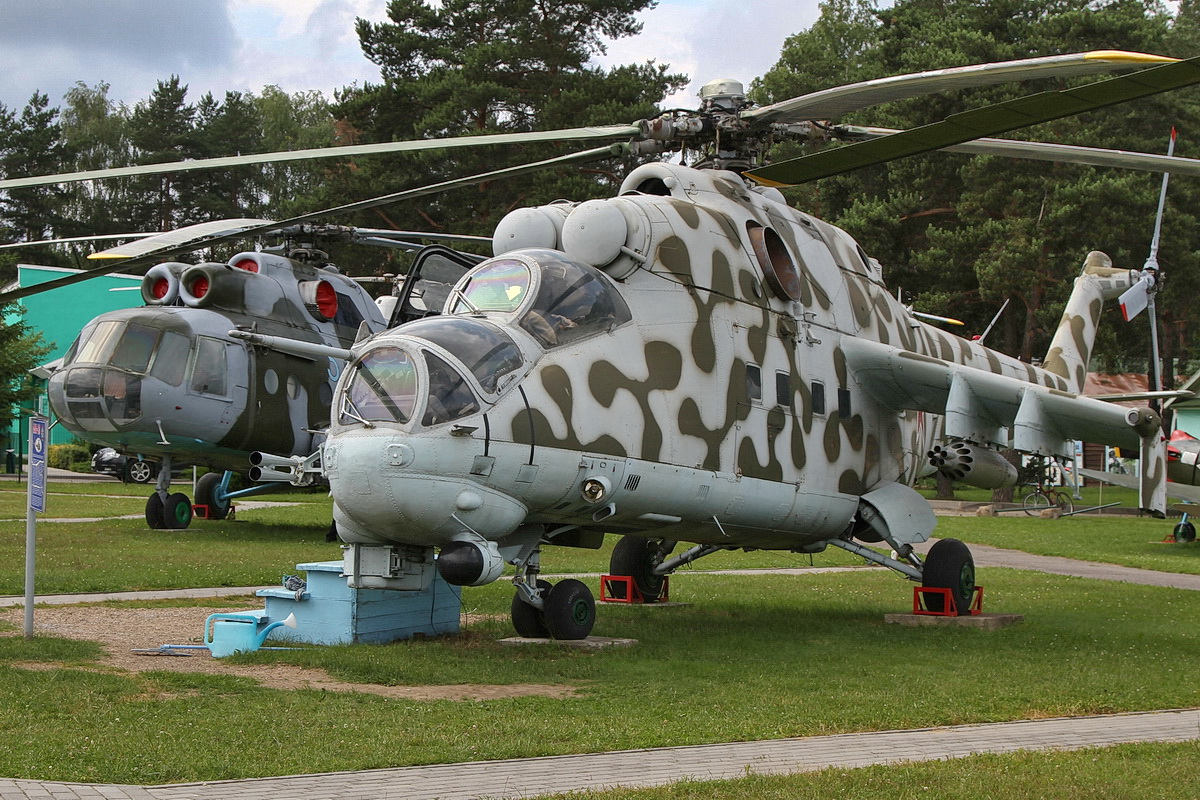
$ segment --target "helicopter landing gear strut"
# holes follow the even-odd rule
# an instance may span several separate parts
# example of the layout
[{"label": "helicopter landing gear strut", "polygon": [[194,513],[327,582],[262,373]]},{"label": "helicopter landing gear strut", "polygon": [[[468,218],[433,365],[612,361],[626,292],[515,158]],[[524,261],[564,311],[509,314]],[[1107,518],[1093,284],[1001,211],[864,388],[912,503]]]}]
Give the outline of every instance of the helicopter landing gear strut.
[{"label": "helicopter landing gear strut", "polygon": [[526,560],[513,580],[516,590],[511,607],[511,616],[514,628],[520,636],[530,638],[549,638],[561,640],[586,639],[595,625],[596,613],[594,597],[585,583],[575,579],[565,579],[555,584],[537,577],[538,567],[538,553],[536,549]]},{"label": "helicopter landing gear strut", "polygon": [[186,529],[192,520],[192,504],[185,493],[170,493],[171,462],[169,457],[164,457],[154,493],[148,498],[145,509],[145,518],[150,529]]}]

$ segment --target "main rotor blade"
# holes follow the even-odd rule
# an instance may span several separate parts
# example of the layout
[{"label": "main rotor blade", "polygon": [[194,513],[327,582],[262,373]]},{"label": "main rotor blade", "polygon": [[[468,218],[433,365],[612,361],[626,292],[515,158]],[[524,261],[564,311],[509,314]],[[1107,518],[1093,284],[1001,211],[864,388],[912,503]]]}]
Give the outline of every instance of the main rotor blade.
[{"label": "main rotor blade", "polygon": [[773,122],[792,122],[819,119],[833,119],[847,113],[887,102],[946,91],[1045,77],[1066,78],[1175,62],[1179,59],[1149,54],[1111,50],[1101,50],[1078,53],[965,66],[875,79],[819,91],[741,113],[741,118]]},{"label": "main rotor blade", "polygon": [[166,247],[189,244],[212,236],[240,233],[250,229],[261,230],[263,226],[274,226],[270,220],[250,218],[238,218],[201,223],[154,235],[89,255],[88,260],[122,259],[134,257],[159,250]]},{"label": "main rotor blade", "polygon": [[13,249],[56,244],[112,240],[117,239],[129,239],[150,237],[156,235],[155,233],[125,233],[121,234],[95,235],[57,238],[24,242],[15,242],[0,245],[0,249]]},{"label": "main rotor blade", "polygon": [[942,121],[878,139],[853,144],[750,170],[744,174],[760,183],[773,186],[793,185],[957,144],[1167,91],[1200,82],[1200,60],[1200,56],[1071,89],[1045,92],[953,115]]},{"label": "main rotor blade", "polygon": [[230,233],[212,236],[201,241],[159,249],[134,258],[126,259],[29,287],[22,287],[0,294],[0,305],[29,296],[127,269],[131,269],[192,251],[200,247],[208,247],[343,213],[375,207],[496,179],[515,176],[580,161],[593,160],[623,154],[627,148],[618,144],[502,169],[416,188],[344,205]]},{"label": "main rotor blade", "polygon": [[[1031,142],[1003,139],[984,138],[942,148],[946,151],[974,155],[996,155],[1004,157],[1130,169],[1154,172],[1200,176],[1200,160],[1168,155],[1085,147],[1043,142]],[[850,140],[864,140],[880,138],[902,132],[895,129],[853,126],[839,126],[839,130],[846,131]]]},{"label": "main rotor blade", "polygon": [[637,126],[619,125],[556,130],[484,135],[332,147],[204,159],[40,176],[0,180],[0,190],[101,179],[223,168],[254,164],[415,151],[514,143],[572,141],[594,139],[621,139],[640,133]]}]

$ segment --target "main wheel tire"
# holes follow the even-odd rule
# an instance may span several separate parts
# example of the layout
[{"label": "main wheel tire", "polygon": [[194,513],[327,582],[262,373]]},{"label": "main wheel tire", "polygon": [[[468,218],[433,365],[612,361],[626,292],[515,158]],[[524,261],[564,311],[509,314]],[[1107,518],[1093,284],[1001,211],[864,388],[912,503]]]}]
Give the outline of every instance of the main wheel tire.
[{"label": "main wheel tire", "polygon": [[[543,611],[524,601],[522,593],[518,590],[513,598],[511,608],[511,617],[513,626],[519,636],[527,638],[546,638],[550,636]],[[545,580],[538,580],[536,584],[544,601],[547,598],[552,587],[551,583]]]},{"label": "main wheel tire", "polygon": [[175,493],[168,496],[163,505],[163,516],[165,527],[173,529],[186,529],[192,520],[192,505],[187,495],[180,493]]},{"label": "main wheel tire", "polygon": [[164,513],[164,502],[159,494],[155,491],[147,500],[145,508],[145,518],[149,528],[156,530],[165,528],[166,524]]},{"label": "main wheel tire", "polygon": [[[975,590],[975,568],[972,555],[964,542],[952,538],[939,540],[929,551],[924,564],[922,585],[926,587],[950,589],[959,616],[969,614]],[[944,598],[939,595],[930,594],[925,597],[926,607],[931,611],[945,611]]]},{"label": "main wheel tire", "polygon": [[[611,556],[609,574],[632,577],[634,584],[646,603],[655,603],[662,597],[665,581],[664,576],[654,574],[653,569],[658,563],[659,555],[657,542],[641,537],[627,535],[621,538],[614,548]],[[614,599],[625,600],[625,586],[622,582],[612,585],[612,592]]]},{"label": "main wheel tire", "polygon": [[223,474],[213,472],[205,474],[198,479],[196,490],[196,504],[208,506],[208,520],[223,520],[228,516],[231,506],[230,498],[220,491]]},{"label": "main wheel tire", "polygon": [[141,460],[136,460],[132,461],[127,461],[124,468],[126,482],[143,483],[147,483],[153,479],[156,475],[155,465],[149,462]]},{"label": "main wheel tire", "polygon": [[545,597],[544,616],[551,638],[559,640],[574,640],[585,639],[592,631],[596,618],[595,601],[589,588],[577,579],[565,579],[554,586]]},{"label": "main wheel tire", "polygon": [[1183,521],[1176,525],[1173,532],[1177,542],[1189,543],[1195,541],[1196,537],[1196,527],[1189,521]]}]

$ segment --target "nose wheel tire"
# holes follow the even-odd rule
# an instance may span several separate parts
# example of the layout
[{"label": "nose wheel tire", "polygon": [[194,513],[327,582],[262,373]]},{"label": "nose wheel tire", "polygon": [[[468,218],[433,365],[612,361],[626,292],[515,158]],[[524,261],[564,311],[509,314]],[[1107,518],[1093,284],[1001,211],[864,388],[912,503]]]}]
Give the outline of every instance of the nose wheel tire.
[{"label": "nose wheel tire", "polygon": [[[975,589],[975,567],[969,548],[962,542],[953,538],[939,540],[930,550],[925,560],[922,583],[926,587],[950,589],[959,616],[968,615]],[[925,597],[926,607],[931,611],[939,612],[944,610],[945,605],[943,596],[930,594]]]},{"label": "nose wheel tire", "polygon": [[[623,536],[615,546],[610,559],[610,575],[630,576],[646,603],[656,603],[663,595],[664,576],[654,574],[653,569],[662,559],[659,542],[653,540],[635,536]],[[615,584],[612,588],[614,599],[624,599],[625,584]]]},{"label": "nose wheel tire", "polygon": [[196,488],[196,504],[208,506],[208,519],[215,520],[223,520],[228,516],[231,505],[231,499],[221,490],[222,478],[222,473],[207,473],[199,478]]},{"label": "nose wheel tire", "polygon": [[[547,626],[543,611],[528,603],[523,598],[523,593],[518,591],[513,598],[511,608],[511,618],[514,627],[519,636],[527,638],[549,638],[549,630]],[[536,584],[544,601],[553,585],[545,580],[538,580]]]},{"label": "nose wheel tire", "polygon": [[166,524],[164,514],[164,503],[160,495],[156,492],[151,495],[147,500],[145,508],[145,518],[149,528],[157,530],[165,528]]},{"label": "nose wheel tire", "polygon": [[595,602],[590,589],[581,581],[574,579],[566,579],[553,586],[545,599],[544,618],[552,638],[562,640],[572,640],[585,639],[592,631],[596,618]]},{"label": "nose wheel tire", "polygon": [[163,503],[163,513],[164,527],[175,529],[185,529],[189,526],[192,519],[192,505],[188,497],[182,493],[175,493],[168,496]]}]

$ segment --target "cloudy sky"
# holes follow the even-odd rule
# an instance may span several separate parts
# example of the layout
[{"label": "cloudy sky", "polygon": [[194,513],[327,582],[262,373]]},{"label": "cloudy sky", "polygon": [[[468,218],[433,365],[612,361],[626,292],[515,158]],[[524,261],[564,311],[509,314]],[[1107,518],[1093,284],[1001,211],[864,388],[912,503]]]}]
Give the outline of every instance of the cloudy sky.
[{"label": "cloudy sky", "polygon": [[[53,104],[61,104],[63,92],[80,80],[89,86],[107,81],[112,99],[131,104],[150,95],[157,81],[176,73],[189,87],[192,102],[209,90],[219,97],[227,90],[257,91],[271,83],[291,92],[318,88],[330,97],[335,88],[379,79],[377,70],[362,56],[354,31],[355,17],[384,20],[386,0],[0,0],[0,103],[19,112],[35,89],[49,94]],[[692,106],[700,83],[729,76],[748,83],[774,65],[786,36],[809,27],[817,16],[817,0],[660,0],[657,7],[641,15],[645,30],[639,37],[612,43],[604,64],[641,62],[652,58],[692,77],[694,84],[669,104]]]}]

